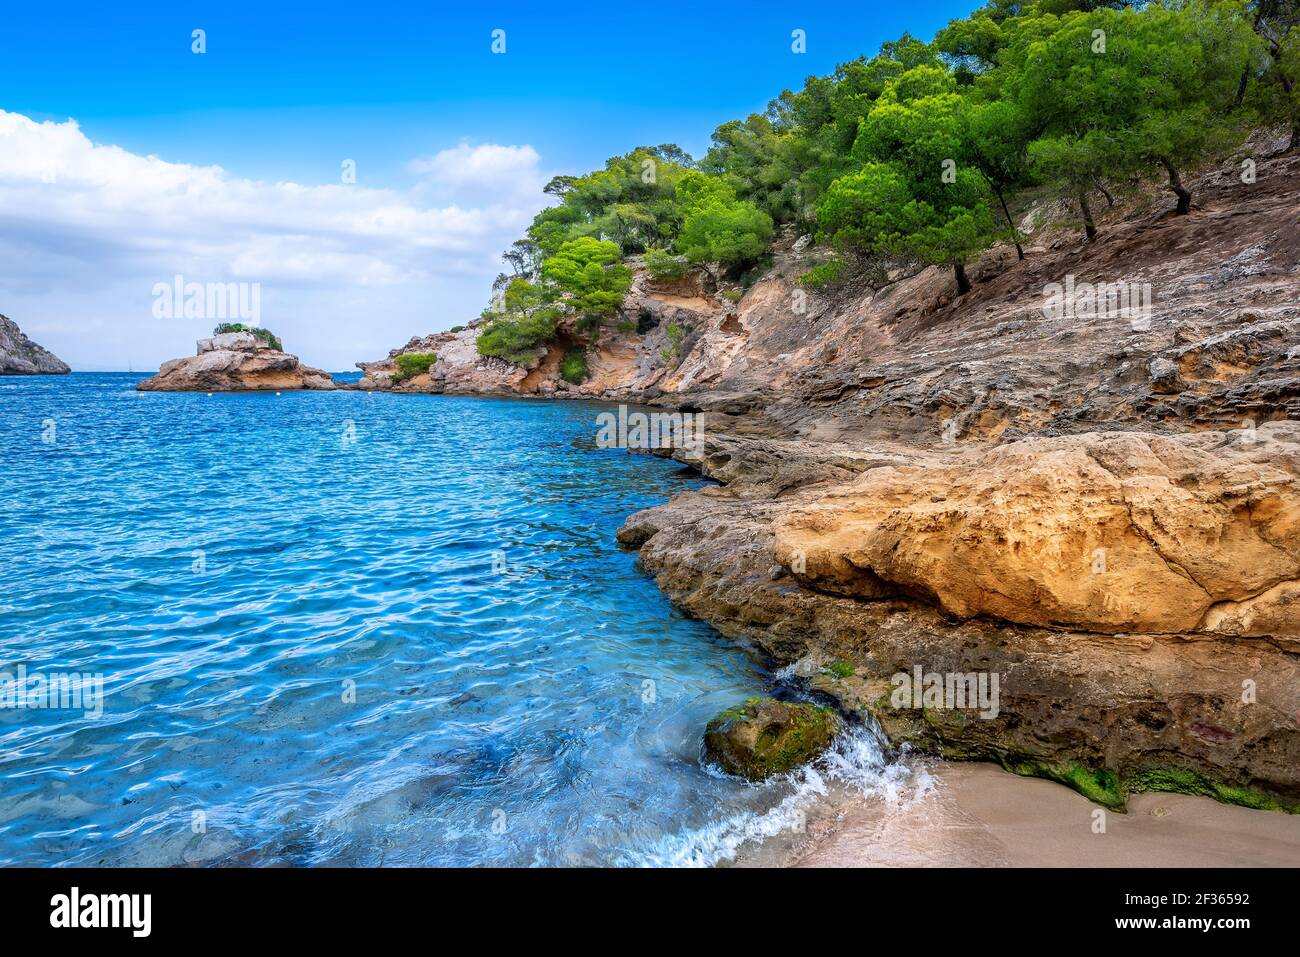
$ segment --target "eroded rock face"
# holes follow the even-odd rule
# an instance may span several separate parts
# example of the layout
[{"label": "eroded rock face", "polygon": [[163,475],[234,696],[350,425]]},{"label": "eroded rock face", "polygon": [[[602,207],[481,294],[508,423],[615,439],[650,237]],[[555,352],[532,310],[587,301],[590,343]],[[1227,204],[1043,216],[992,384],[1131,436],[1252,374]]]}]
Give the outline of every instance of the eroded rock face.
[{"label": "eroded rock face", "polygon": [[775,527],[775,557],[808,586],[857,597],[920,596],[959,618],[986,616],[1026,625],[1078,628],[1093,632],[1214,633],[1300,639],[1300,423],[1270,423],[1257,431],[1171,436],[1142,433],[1100,433],[1016,442],[976,454],[955,455],[952,463],[878,468],[783,517]]},{"label": "eroded rock face", "polygon": [[69,367],[50,352],[28,339],[14,322],[5,316],[0,315],[0,375],[66,374],[70,372]]},{"label": "eroded rock face", "polygon": [[296,356],[264,347],[260,341],[247,332],[222,335],[199,341],[198,355],[164,362],[157,375],[138,384],[136,388],[142,391],[201,391],[206,392],[328,390],[336,388],[329,373],[303,365]]},{"label": "eroded rock face", "polygon": [[708,724],[704,738],[705,756],[729,773],[753,780],[760,780],[792,769],[806,763],[829,747],[839,726],[838,720],[831,710],[806,703],[784,702],[769,698],[750,698],[743,704],[724,711]]}]

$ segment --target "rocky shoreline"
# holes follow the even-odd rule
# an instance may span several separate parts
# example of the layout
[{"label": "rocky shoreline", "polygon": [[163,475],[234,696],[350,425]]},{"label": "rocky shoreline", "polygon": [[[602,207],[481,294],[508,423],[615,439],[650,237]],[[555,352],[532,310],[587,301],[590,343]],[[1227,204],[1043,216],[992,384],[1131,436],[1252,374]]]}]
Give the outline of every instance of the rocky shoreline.
[{"label": "rocky shoreline", "polygon": [[[1256,808],[1300,810],[1300,329],[1297,159],[1288,156],[1267,163],[1268,191],[1252,189],[1218,169],[1200,179],[1201,210],[1175,219],[1152,207],[1113,211],[1097,244],[1045,227],[1020,262],[996,248],[975,268],[976,290],[958,300],[944,271],[932,268],[868,289],[803,300],[794,279],[809,261],[792,243],[738,302],[696,313],[691,343],[677,367],[648,373],[641,362],[612,360],[646,353],[615,338],[597,355],[598,389],[543,388],[520,369],[480,390],[463,368],[405,386],[410,391],[483,391],[643,401],[705,416],[705,443],[672,456],[720,483],[630,517],[618,535],[679,606],[787,667],[854,719],[876,722],[892,744],[1060,781],[1107,807],[1122,809],[1131,792],[1180,791]],[[998,676],[1000,696],[996,717],[961,708],[892,705],[893,679],[916,671],[939,676]],[[1044,309],[1044,289],[1076,278],[1098,283],[1114,277],[1155,291],[1148,314],[1052,315]],[[655,308],[683,321],[680,292],[663,292],[639,274],[623,314],[630,319]],[[382,364],[365,367],[367,384],[382,388]]]},{"label": "rocky shoreline", "polygon": [[[1091,586],[1098,610],[1124,606],[1125,597],[1155,586],[1124,542],[1146,543],[1137,529],[1118,532],[1109,570],[1094,578],[1090,551],[1057,538],[1057,523],[1081,524],[1070,498],[1048,502],[1061,513],[1035,536],[1032,517],[1008,535],[1004,506],[932,503],[924,485],[898,484],[890,453],[883,451],[845,491],[837,475],[844,463],[782,455],[778,445],[732,439],[710,444],[701,460],[722,456],[733,473],[758,470],[735,461],[748,452],[779,472],[832,476],[794,492],[744,480],[678,496],[671,502],[633,515],[619,532],[620,543],[640,550],[641,562],[679,606],[731,637],[747,640],[776,665],[788,667],[848,715],[878,723],[889,742],[956,759],[993,761],[1014,772],[1058,779],[1107,807],[1123,808],[1128,792],[1176,789],[1255,807],[1295,810],[1300,806],[1296,719],[1300,706],[1300,645],[1295,627],[1294,581],[1287,588],[1260,588],[1265,601],[1226,602],[1186,631],[1147,626],[1124,631],[1017,622],[953,602],[948,593],[968,586],[972,597],[996,594],[979,574],[1002,575],[1011,601],[1017,585],[1043,600],[1022,605],[1023,617],[1045,614],[1052,591]],[[925,532],[908,529],[903,537],[936,561],[932,566],[877,561],[871,552],[880,540],[898,541],[888,522],[862,529],[819,498],[848,496],[857,485],[888,481],[898,497],[945,507],[930,511]],[[929,675],[999,675],[998,714],[984,717],[973,708],[894,706],[894,677],[919,668]],[[1285,448],[1290,478],[1260,476],[1232,494],[1270,496],[1288,485],[1285,526],[1275,528],[1294,542],[1300,429],[1288,423],[1267,431],[1266,442]],[[854,541],[847,550],[827,542],[808,542],[800,571],[792,571],[791,529],[806,530],[810,517]],[[1008,500],[1032,491],[1033,476],[1014,472],[989,477]],[[1009,556],[1024,575],[1021,582],[995,562]],[[1210,551],[1204,558],[1241,570],[1231,557]],[[1197,526],[1197,535],[1208,531],[1233,541],[1235,532]],[[1035,573],[1054,565],[1056,581]],[[1166,515],[1147,516],[1157,528]]]},{"label": "rocky shoreline", "polygon": [[[556,397],[646,403],[701,417],[704,438],[689,448],[661,450],[719,483],[631,516],[617,535],[676,604],[796,674],[853,720],[874,722],[892,744],[1060,781],[1107,807],[1121,809],[1132,792],[1180,791],[1256,808],[1300,809],[1300,276],[1300,158],[1285,154],[1259,162],[1257,183],[1242,183],[1232,162],[1196,177],[1197,210],[1173,217],[1159,193],[1142,196],[1099,214],[1099,241],[1089,243],[1040,207],[1025,215],[1026,259],[997,246],[969,269],[975,289],[957,297],[949,269],[892,270],[872,281],[814,294],[798,281],[822,253],[791,234],[778,241],[770,268],[746,285],[697,269],[670,283],[654,282],[639,264],[615,326],[595,333],[565,326],[533,363],[519,365],[477,353],[484,320],[412,341],[361,368],[362,381],[342,388],[395,392]],[[296,361],[215,345],[139,387],[330,388]],[[897,698],[899,675],[927,679],[996,683],[996,706],[972,708],[918,694]],[[1053,289],[1101,289],[1084,314],[1052,306]],[[576,347],[586,350],[587,377],[567,382],[560,359]],[[1106,289],[1121,285],[1145,308],[1100,309]]]},{"label": "rocky shoreline", "polygon": [[[835,329],[805,346],[818,359],[787,368],[772,388],[718,390],[683,403],[711,415],[703,447],[673,454],[721,483],[631,516],[618,535],[677,604],[798,675],[848,715],[877,723],[890,742],[950,758],[993,761],[1010,770],[1067,783],[1101,805],[1122,810],[1131,792],[1180,791],[1256,808],[1300,811],[1300,360],[1296,222],[1297,165],[1291,158],[1272,167],[1274,196],[1261,196],[1210,173],[1204,209],[1186,219],[1137,212],[1111,224],[1100,244],[1084,246],[1062,237],[1035,245],[1025,263],[984,262],[985,282],[956,304],[926,288],[924,273],[827,312]],[[1096,280],[1122,261],[1129,277],[1160,289],[1152,315],[1062,320],[1039,314],[1042,286],[1071,272]],[[927,699],[895,699],[897,675],[998,676],[1000,700],[993,716]]]}]

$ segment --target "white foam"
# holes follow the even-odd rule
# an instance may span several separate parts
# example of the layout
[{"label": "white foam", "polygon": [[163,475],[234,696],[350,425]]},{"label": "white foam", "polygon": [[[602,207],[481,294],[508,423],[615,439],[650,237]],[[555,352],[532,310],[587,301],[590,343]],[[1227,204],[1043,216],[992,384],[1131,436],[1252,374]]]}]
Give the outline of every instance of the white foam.
[{"label": "white foam", "polygon": [[934,784],[923,766],[913,766],[905,757],[892,762],[886,760],[874,729],[855,725],[839,735],[830,749],[812,763],[759,786],[773,795],[789,792],[765,811],[742,811],[710,823],[666,836],[649,847],[626,851],[617,860],[623,866],[706,867],[733,860],[744,845],[800,831],[810,809],[828,795],[831,783],[844,787],[851,794],[897,806],[907,806],[925,796]]}]

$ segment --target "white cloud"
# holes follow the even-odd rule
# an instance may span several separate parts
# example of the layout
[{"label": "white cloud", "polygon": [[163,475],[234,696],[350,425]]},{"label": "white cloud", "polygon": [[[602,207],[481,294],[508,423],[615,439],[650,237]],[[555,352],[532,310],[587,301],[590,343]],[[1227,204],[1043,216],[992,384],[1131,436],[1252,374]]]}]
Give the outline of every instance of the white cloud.
[{"label": "white cloud", "polygon": [[463,195],[467,190],[478,196],[537,196],[545,182],[539,171],[540,157],[531,146],[507,146],[488,144],[473,146],[463,144],[441,151],[432,156],[417,158],[407,165],[411,171],[424,177],[424,185],[431,193]]},{"label": "white cloud", "polygon": [[[408,189],[256,181],[233,176],[220,167],[175,163],[92,142],[75,122],[38,122],[0,109],[0,311],[25,325],[24,306],[53,334],[76,318],[53,313],[54,302],[70,302],[69,295],[114,287],[117,297],[99,308],[129,321],[150,316],[149,289],[179,273],[196,282],[254,281],[272,289],[285,310],[311,309],[320,344],[333,317],[320,312],[368,287],[410,320],[419,302],[429,318],[374,346],[379,354],[409,337],[465,320],[486,301],[490,279],[500,268],[499,253],[521,234],[545,200],[540,158],[532,146],[461,145],[408,164],[419,179]],[[481,290],[475,303],[435,303],[428,299],[439,288],[455,288],[461,300],[472,285]],[[104,334],[86,323],[86,336]],[[296,321],[287,313],[280,325]]]}]

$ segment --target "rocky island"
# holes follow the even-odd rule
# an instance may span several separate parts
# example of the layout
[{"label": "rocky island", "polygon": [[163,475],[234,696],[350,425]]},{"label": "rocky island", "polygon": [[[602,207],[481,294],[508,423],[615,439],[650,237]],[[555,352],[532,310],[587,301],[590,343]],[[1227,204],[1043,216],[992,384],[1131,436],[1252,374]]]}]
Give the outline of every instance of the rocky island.
[{"label": "rocky island", "polygon": [[0,375],[68,374],[70,370],[67,365],[47,350],[28,339],[11,319],[0,314]]},{"label": "rocky island", "polygon": [[278,338],[263,329],[242,329],[220,332],[198,341],[195,356],[177,359],[163,363],[157,375],[139,383],[136,388],[142,391],[194,391],[213,392],[330,390],[336,388],[332,377],[324,371],[303,365],[297,357],[284,352]]}]

